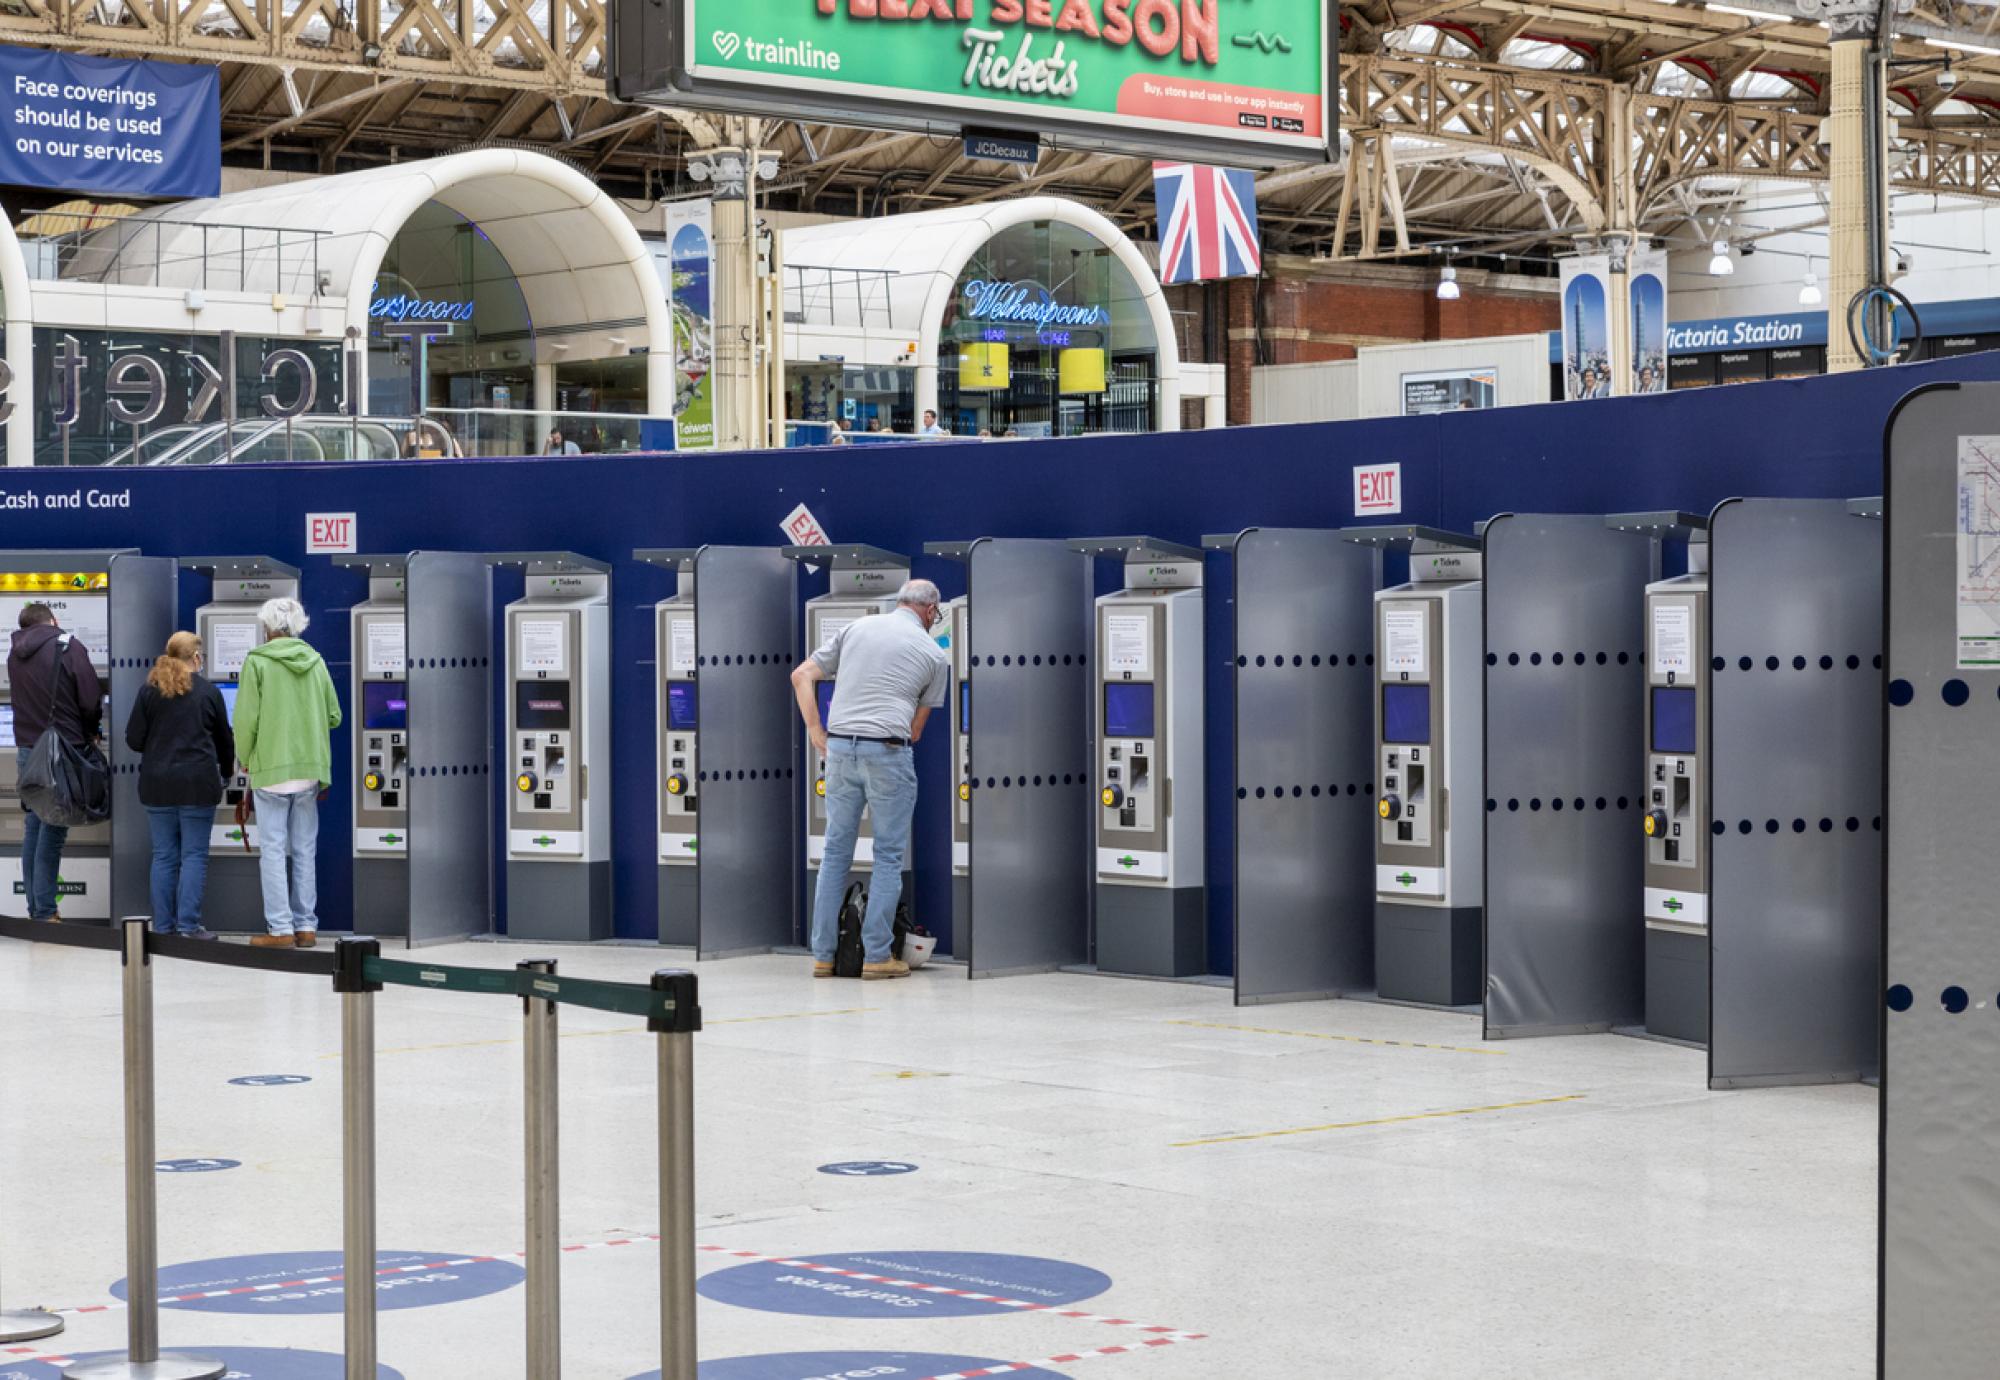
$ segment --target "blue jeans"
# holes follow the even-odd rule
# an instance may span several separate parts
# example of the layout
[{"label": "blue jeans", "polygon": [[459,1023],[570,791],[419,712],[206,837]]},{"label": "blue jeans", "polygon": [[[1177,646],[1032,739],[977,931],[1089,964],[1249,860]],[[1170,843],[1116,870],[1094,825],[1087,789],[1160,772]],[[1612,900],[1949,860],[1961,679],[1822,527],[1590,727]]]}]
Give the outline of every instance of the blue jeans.
[{"label": "blue jeans", "polygon": [[153,928],[158,933],[194,934],[202,930],[201,917],[208,866],[210,835],[217,808],[210,806],[146,806],[152,842],[150,881]]},{"label": "blue jeans", "polygon": [[865,962],[876,963],[888,960],[893,940],[893,920],[900,894],[918,788],[912,748],[834,739],[828,744],[825,799],[828,819],[812,919],[811,946],[816,961],[832,962],[837,945],[839,913],[848,882],[863,809],[867,809],[873,825],[873,867],[863,931]]},{"label": "blue jeans", "polygon": [[[69,828],[46,823],[31,811],[24,811],[25,819],[22,852],[22,881],[28,916],[33,919],[48,919],[56,916],[59,902],[58,887],[61,859]],[[18,767],[24,770],[32,749],[18,749]]]},{"label": "blue jeans", "polygon": [[310,789],[289,795],[257,788],[254,795],[260,854],[260,876],[267,928],[272,935],[317,932],[316,897],[317,790]]}]

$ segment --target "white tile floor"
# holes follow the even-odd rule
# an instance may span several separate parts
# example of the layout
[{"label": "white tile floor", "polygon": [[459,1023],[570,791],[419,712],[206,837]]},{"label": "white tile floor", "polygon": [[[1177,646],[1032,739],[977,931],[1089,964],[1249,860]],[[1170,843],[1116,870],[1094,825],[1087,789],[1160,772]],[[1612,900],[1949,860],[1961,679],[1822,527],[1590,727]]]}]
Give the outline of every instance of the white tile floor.
[{"label": "white tile floor", "polygon": [[[1031,1375],[1167,1380],[1282,1376],[1550,1378],[1837,1377],[1873,1374],[1875,1093],[1861,1086],[1708,1094],[1698,1052],[1607,1035],[1484,1045],[1475,1019],[1359,1002],[1232,1008],[1226,990],[1061,974],[975,983],[946,967],[897,983],[813,982],[804,959],[769,956],[700,965],[708,1029],[698,1040],[700,1240],[735,1250],[810,1260],[857,1251],[913,1268],[906,1251],[994,1252],[1090,1266],[1112,1282],[1076,1308],[1204,1337],[1043,1365]],[[338,1004],[324,983],[162,961],[156,977],[161,1157],[238,1159],[235,1170],[159,1176],[162,1264],[340,1248]],[[117,963],[112,954],[0,943],[0,1270],[9,1304],[100,1305],[123,1272]],[[382,1246],[444,1260],[521,1248],[519,1007],[507,1000],[391,988],[379,1001]],[[566,1009],[562,1044],[564,1239],[588,1245],[654,1229],[653,1049],[628,1019]],[[985,1316],[813,1317],[702,1301],[702,1357],[841,1352],[1032,1362],[1163,1337],[1100,1321],[1012,1309]],[[656,1366],[656,1249],[640,1244],[564,1258],[565,1372],[585,1380],[623,1380]],[[382,1361],[411,1380],[522,1376],[520,1288],[382,1314]],[[284,1315],[251,1294],[238,1312],[162,1311],[168,1345],[340,1350],[339,1314]],[[828,1375],[936,1376],[941,1362],[840,1358],[703,1367],[715,1380],[801,1380]],[[636,979],[687,959],[678,950],[559,949],[563,973]],[[122,1346],[121,1313],[72,1314],[61,1354]],[[423,952],[432,961],[507,967],[525,951],[474,944]],[[901,1177],[834,1177],[816,1167],[853,1159],[915,1162]],[[1020,1294],[1044,1278],[1010,1265],[991,1276]],[[231,1086],[231,1077],[308,1074],[292,1086]],[[255,1380],[322,1375],[278,1365],[240,1369]],[[861,1285],[898,1301],[938,1297],[896,1286]],[[768,1275],[838,1283],[838,1278],[774,1266]],[[782,1284],[780,1298],[826,1297],[802,1284]],[[739,1262],[703,1255],[703,1280]],[[0,1377],[53,1375],[18,1361]]]}]

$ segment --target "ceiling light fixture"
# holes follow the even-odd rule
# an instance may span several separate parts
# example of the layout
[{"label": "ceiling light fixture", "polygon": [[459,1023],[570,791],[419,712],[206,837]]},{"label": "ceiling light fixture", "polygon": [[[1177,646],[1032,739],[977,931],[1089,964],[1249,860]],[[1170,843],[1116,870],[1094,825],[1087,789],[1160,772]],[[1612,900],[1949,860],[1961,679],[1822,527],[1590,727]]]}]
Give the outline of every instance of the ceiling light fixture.
[{"label": "ceiling light fixture", "polygon": [[1811,307],[1822,305],[1824,298],[1815,273],[1809,268],[1805,275],[1798,299],[1799,305]]},{"label": "ceiling light fixture", "polygon": [[1436,290],[1436,297],[1440,300],[1456,300],[1460,298],[1461,291],[1457,282],[1455,268],[1446,265],[1440,272],[1440,278]]},{"label": "ceiling light fixture", "polygon": [[1719,277],[1731,276],[1734,272],[1734,262],[1730,255],[1728,243],[1717,240],[1713,245],[1713,253],[1708,270],[1710,276]]}]

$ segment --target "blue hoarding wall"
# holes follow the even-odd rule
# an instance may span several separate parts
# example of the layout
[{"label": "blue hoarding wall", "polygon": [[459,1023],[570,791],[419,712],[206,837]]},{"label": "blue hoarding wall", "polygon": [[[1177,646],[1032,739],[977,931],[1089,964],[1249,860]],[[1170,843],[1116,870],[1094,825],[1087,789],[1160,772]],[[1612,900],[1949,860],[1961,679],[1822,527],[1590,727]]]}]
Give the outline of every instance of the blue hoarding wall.
[{"label": "blue hoarding wall", "polygon": [[0,183],[112,194],[165,197],[213,197],[220,191],[219,70],[214,66],[106,59],[0,45]]},{"label": "blue hoarding wall", "polygon": [[[1893,403],[1919,384],[1948,379],[2000,379],[2000,355],[1988,354],[1890,370],[1613,400],[1334,423],[1149,436],[709,455],[166,469],[0,470],[0,549],[136,546],[153,555],[251,551],[300,565],[313,642],[328,657],[345,698],[349,606],[365,597],[365,577],[304,551],[307,512],[354,512],[362,551],[569,549],[613,563],[613,789],[616,933],[650,939],[656,926],[653,602],[673,591],[672,573],[630,560],[634,547],[782,544],[781,519],[803,501],[834,539],[915,554],[925,542],[986,536],[1062,537],[1136,531],[1195,546],[1204,534],[1256,526],[1350,525],[1353,466],[1400,461],[1405,489],[1403,512],[1380,520],[1465,530],[1498,512],[1706,511],[1728,496],[1850,497],[1880,493],[1881,434]],[[1226,581],[1216,579],[1208,596],[1211,969],[1228,970],[1230,729],[1226,668],[1233,614]],[[949,943],[950,895],[947,734],[919,744],[921,795],[914,849],[918,918]],[[322,806],[320,894],[324,922],[338,928],[350,914],[349,782],[341,780]],[[964,590],[962,565],[919,555],[913,569],[953,594]],[[206,594],[206,579],[183,577],[183,627]],[[519,594],[518,574],[496,581],[496,603]],[[351,761],[345,728],[336,735],[334,761]],[[774,669],[773,694],[788,694],[783,668]],[[823,572],[801,592],[824,589]]]}]

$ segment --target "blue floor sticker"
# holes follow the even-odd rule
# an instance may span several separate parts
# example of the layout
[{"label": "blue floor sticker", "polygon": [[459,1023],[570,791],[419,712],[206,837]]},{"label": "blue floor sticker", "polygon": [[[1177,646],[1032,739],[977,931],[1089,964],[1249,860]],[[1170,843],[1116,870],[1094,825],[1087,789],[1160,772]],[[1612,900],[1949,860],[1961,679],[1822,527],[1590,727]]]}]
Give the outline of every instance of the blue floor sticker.
[{"label": "blue floor sticker", "polygon": [[262,1074],[233,1078],[227,1081],[233,1085],[258,1087],[269,1086],[283,1086],[306,1083],[312,1081],[309,1076],[294,1074]]},{"label": "blue floor sticker", "polygon": [[[343,1356],[331,1353],[272,1348],[169,1346],[166,1351],[204,1356],[226,1364],[225,1380],[343,1380],[345,1373]],[[0,1380],[59,1380],[61,1367],[44,1362],[10,1362],[0,1358]],[[72,1362],[99,1359],[124,1354],[120,1352],[68,1353],[50,1349],[43,1354],[66,1356]],[[385,1365],[377,1368],[377,1380],[404,1380],[403,1373]],[[52,1337],[38,1346],[49,1347],[61,1339]]]},{"label": "blue floor sticker", "polygon": [[880,1176],[904,1174],[916,1171],[918,1167],[914,1162],[872,1161],[839,1162],[819,1166],[819,1173],[840,1176]]},{"label": "blue floor sticker", "polygon": [[[963,1317],[1020,1312],[1019,1308],[988,1298],[964,1297],[971,1293],[1058,1307],[1099,1295],[1111,1286],[1110,1277],[1096,1270],[1052,1259],[985,1253],[922,1251],[886,1251],[849,1254],[813,1254],[803,1258],[846,1273],[812,1270],[770,1262],[758,1262],[713,1272],[699,1279],[697,1292],[718,1302],[765,1311],[812,1316],[862,1318]],[[921,1289],[885,1283],[884,1278],[933,1286]]]},{"label": "blue floor sticker", "polygon": [[181,1158],[156,1161],[156,1170],[161,1173],[193,1173],[218,1171],[240,1167],[241,1161],[221,1158]]},{"label": "blue floor sticker", "polygon": [[[886,1352],[808,1352],[736,1357],[701,1362],[698,1369],[699,1380],[862,1380],[922,1380],[1009,1364],[999,1359],[945,1354]],[[1032,1367],[1006,1372],[1030,1380],[1065,1380],[1059,1373]],[[660,1380],[661,1372],[655,1369],[631,1380]]]},{"label": "blue floor sticker", "polygon": [[[160,1295],[162,1307],[201,1312],[280,1315],[337,1314],[343,1312],[342,1254],[338,1250],[247,1255],[161,1266]],[[451,1303],[499,1292],[520,1284],[525,1276],[522,1267],[510,1261],[472,1258],[460,1252],[383,1251],[378,1253],[377,1306],[380,1310],[408,1309]],[[115,1298],[126,1298],[124,1279],[110,1286]]]}]

